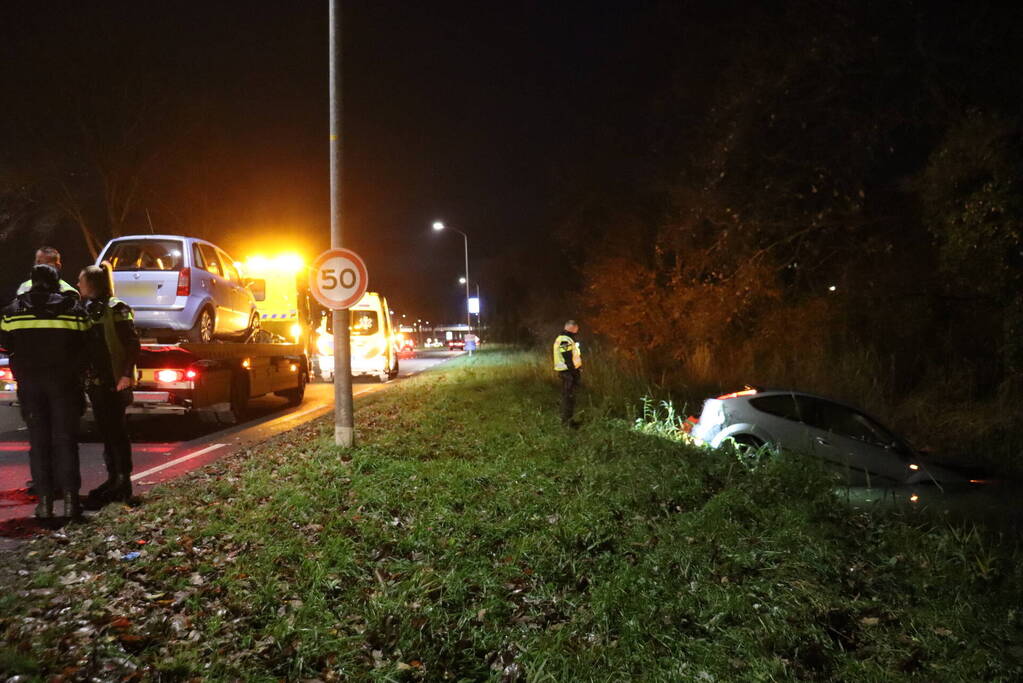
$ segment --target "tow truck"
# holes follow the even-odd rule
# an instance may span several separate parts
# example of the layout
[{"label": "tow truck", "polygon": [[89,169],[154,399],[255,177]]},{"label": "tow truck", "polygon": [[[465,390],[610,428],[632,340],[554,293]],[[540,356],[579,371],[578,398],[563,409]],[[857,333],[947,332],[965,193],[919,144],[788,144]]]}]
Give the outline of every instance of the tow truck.
[{"label": "tow truck", "polygon": [[[307,358],[303,346],[293,344],[253,343],[165,344],[146,343],[142,345],[137,372],[133,404],[127,408],[128,414],[157,415],[195,415],[201,422],[235,424],[245,419],[251,399],[271,393],[287,399],[289,405],[299,405],[303,399],[309,374]],[[17,405],[17,383],[4,358],[0,363],[0,405]]]},{"label": "tow truck", "polygon": [[[202,343],[158,343],[144,338],[138,362],[133,404],[127,408],[128,414],[159,415],[193,415],[203,422],[234,424],[245,419],[251,399],[270,394],[286,398],[289,405],[299,405],[303,400],[310,373],[307,346],[309,334],[302,331],[290,338],[260,329],[243,341]],[[0,359],[0,405],[17,405],[17,382],[9,367],[7,357]],[[266,290],[267,283],[263,279],[247,278],[249,288]],[[280,331],[287,334],[303,315],[281,320],[287,327]],[[293,283],[299,273],[292,269],[290,276]],[[290,258],[279,263],[286,267],[292,263]]]}]

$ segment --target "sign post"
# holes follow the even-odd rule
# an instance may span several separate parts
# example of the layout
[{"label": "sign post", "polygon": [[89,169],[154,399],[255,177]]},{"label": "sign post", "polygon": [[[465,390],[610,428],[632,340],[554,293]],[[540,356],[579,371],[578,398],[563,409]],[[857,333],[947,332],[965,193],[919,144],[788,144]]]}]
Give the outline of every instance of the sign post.
[{"label": "sign post", "polygon": [[[328,22],[329,46],[329,145],[330,167],[330,228],[332,249],[340,249],[342,245],[342,112],[342,22],[340,0],[329,0]],[[350,447],[354,440],[354,427],[350,364],[349,312],[347,308],[325,305],[332,310],[335,368],[335,442],[337,446]],[[318,276],[315,272],[311,275],[318,280]]]},{"label": "sign post", "polygon": [[360,300],[368,288],[368,272],[364,262],[354,251],[335,247],[324,252],[314,261],[310,270],[309,290],[317,301],[333,313],[334,359],[335,429],[335,444],[344,447],[350,447],[354,442],[354,427],[350,347],[349,308]]}]

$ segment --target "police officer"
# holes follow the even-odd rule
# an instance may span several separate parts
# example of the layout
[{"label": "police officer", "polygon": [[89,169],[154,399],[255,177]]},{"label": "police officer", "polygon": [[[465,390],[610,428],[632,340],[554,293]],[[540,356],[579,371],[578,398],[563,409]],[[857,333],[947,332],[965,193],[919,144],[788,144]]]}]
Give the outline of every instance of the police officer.
[{"label": "police officer", "polygon": [[87,373],[86,387],[98,428],[104,443],[104,459],[108,476],[103,484],[89,492],[87,506],[97,509],[107,503],[115,501],[128,502],[131,497],[132,450],[125,412],[133,400],[132,387],[134,383],[136,364],[140,350],[139,337],[133,323],[133,311],[127,304],[113,296],[112,275],[109,265],[105,262],[99,266],[89,266],[82,270],[78,282],[85,310],[92,324],[93,346],[96,350]]},{"label": "police officer", "polygon": [[[57,269],[59,275],[62,268],[61,256],[58,250],[52,247],[46,246],[42,246],[37,249],[35,256],[35,265],[50,265]],[[60,278],[59,283],[59,290],[62,295],[77,299],[79,296],[78,290]],[[31,280],[27,280],[18,287],[17,294],[20,295],[26,293],[31,289]]]},{"label": "police officer", "polygon": [[576,339],[579,329],[578,324],[573,320],[569,320],[565,323],[563,331],[556,337],[553,346],[553,365],[561,380],[562,385],[561,402],[561,420],[563,425],[571,427],[579,426],[573,420],[575,408],[575,394],[581,382],[581,373],[582,361],[580,344]]},{"label": "police officer", "polygon": [[81,379],[87,356],[89,320],[77,299],[60,295],[59,273],[53,265],[42,264],[32,267],[29,291],[20,295],[0,313],[0,343],[10,354],[11,367],[18,384],[18,398],[29,433],[31,471],[39,501],[34,514],[39,518],[52,518],[55,492],[62,492],[64,516],[73,519],[81,516],[79,493],[80,482],[77,429],[83,403]]}]

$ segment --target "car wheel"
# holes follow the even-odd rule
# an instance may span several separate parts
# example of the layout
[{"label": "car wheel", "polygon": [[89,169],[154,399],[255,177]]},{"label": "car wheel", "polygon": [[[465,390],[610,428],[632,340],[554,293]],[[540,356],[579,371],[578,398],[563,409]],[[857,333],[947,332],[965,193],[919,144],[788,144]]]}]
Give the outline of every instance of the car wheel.
[{"label": "car wheel", "polygon": [[728,439],[735,451],[742,456],[748,456],[757,454],[766,443],[758,437],[751,435],[738,435]]},{"label": "car wheel", "polygon": [[189,342],[196,343],[210,343],[213,341],[215,329],[215,320],[213,312],[208,308],[203,308],[200,313],[193,328],[190,330],[187,336]]}]

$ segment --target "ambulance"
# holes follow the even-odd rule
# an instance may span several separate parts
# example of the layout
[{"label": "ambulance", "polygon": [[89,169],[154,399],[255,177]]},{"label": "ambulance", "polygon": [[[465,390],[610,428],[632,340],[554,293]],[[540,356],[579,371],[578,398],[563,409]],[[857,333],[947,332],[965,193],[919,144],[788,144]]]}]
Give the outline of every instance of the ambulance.
[{"label": "ambulance", "polygon": [[[375,376],[382,382],[397,376],[399,368],[397,332],[393,327],[386,298],[377,293],[368,292],[350,309],[351,368],[352,376]],[[334,381],[334,353],[332,329],[329,323],[332,317],[328,316],[319,329],[316,344],[318,367],[324,379]]]}]

